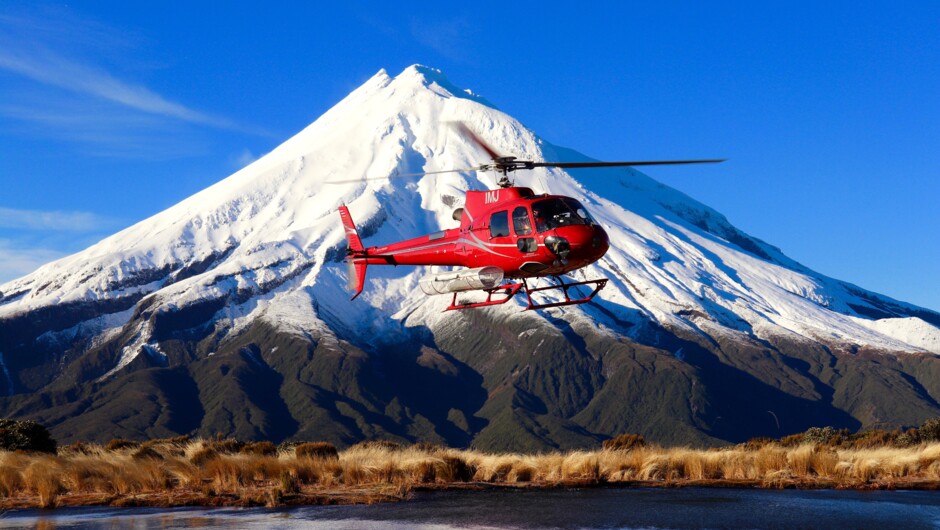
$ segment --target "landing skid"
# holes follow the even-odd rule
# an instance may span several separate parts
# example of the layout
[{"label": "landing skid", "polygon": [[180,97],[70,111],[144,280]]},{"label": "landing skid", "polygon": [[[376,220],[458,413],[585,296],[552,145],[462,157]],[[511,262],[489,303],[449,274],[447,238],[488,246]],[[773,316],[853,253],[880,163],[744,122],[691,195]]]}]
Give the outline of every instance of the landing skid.
[{"label": "landing skid", "polygon": [[[559,284],[542,287],[530,288],[527,284],[526,278],[516,283],[508,283],[496,288],[483,290],[487,293],[487,300],[480,302],[457,303],[457,297],[458,293],[454,293],[451,304],[445,311],[473,308],[504,304],[521,291],[525,292],[527,299],[527,307],[523,310],[529,310],[581,304],[591,301],[598,292],[606,286],[608,278],[570,283],[566,283],[559,277],[555,277]],[[565,301],[543,304],[533,302],[532,293],[562,288],[565,297]],[[593,285],[594,289],[590,294],[582,298],[572,299],[569,294],[569,289],[582,285]]]}]

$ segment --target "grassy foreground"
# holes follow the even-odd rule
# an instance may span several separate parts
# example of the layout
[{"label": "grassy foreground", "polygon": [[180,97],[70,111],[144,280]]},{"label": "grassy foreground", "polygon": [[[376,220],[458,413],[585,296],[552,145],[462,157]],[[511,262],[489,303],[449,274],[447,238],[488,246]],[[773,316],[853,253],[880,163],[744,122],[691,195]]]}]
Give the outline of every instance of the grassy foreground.
[{"label": "grassy foreground", "polygon": [[676,486],[706,486],[784,488],[907,488],[940,489],[940,442],[903,448],[839,449],[810,444],[791,447],[770,444],[751,449],[744,446],[707,450],[680,448],[640,447],[627,450],[580,451],[532,455],[495,454],[420,445],[404,447],[383,443],[364,443],[338,453],[328,444],[308,444],[279,450],[264,442],[237,447],[227,441],[189,441],[157,440],[121,448],[82,444],[61,449],[57,455],[0,451],[0,509],[86,505],[142,506],[272,506],[298,504],[371,503],[406,499],[415,489],[464,489],[504,487]]}]

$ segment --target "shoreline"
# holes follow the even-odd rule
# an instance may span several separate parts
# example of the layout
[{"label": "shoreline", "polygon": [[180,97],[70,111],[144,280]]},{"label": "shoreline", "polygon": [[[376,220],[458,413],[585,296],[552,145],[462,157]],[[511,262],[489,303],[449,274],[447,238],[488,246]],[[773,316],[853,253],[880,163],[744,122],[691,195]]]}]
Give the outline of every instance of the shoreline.
[{"label": "shoreline", "polygon": [[65,493],[57,496],[55,506],[43,506],[39,495],[0,498],[0,510],[12,510],[96,507],[127,508],[181,508],[192,507],[215,508],[243,508],[258,507],[275,508],[296,506],[368,505],[409,501],[415,493],[440,492],[479,492],[533,490],[630,489],[679,489],[690,488],[786,490],[891,491],[940,491],[940,480],[905,480],[856,484],[847,484],[829,480],[792,479],[774,483],[751,479],[689,479],[685,480],[639,480],[616,482],[606,482],[586,480],[572,480],[557,482],[500,483],[492,482],[458,482],[443,484],[421,484],[393,491],[391,485],[351,488],[304,488],[297,493],[272,495],[272,487],[249,488],[238,493],[207,494],[193,490],[177,490],[170,492],[145,492],[125,494],[97,493]]},{"label": "shoreline", "polygon": [[265,507],[387,503],[407,500],[417,492],[621,488],[691,488],[881,490],[940,491],[940,442],[904,447],[838,448],[815,444],[736,446],[714,449],[666,448],[654,446],[531,454],[495,454],[420,444],[405,447],[389,442],[367,442],[339,452],[329,443],[317,442],[278,447],[266,442],[245,444],[231,440],[166,439],[141,443],[122,441],[105,446],[85,444],[63,448],[58,455],[0,451],[0,510],[92,506],[127,507]]}]

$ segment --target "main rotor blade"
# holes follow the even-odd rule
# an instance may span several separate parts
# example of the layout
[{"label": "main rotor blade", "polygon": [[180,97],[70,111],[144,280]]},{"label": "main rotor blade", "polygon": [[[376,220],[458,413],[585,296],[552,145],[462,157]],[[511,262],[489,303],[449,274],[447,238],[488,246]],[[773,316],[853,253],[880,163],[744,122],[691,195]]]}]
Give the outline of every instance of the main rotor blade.
[{"label": "main rotor blade", "polygon": [[500,158],[500,155],[488,144],[483,140],[463,122],[451,122],[458,133],[470,139],[480,147],[487,152],[488,155],[494,160]]},{"label": "main rotor blade", "polygon": [[710,163],[718,163],[723,162],[727,159],[698,159],[696,160],[647,161],[617,162],[531,162],[531,167],[547,167],[570,168],[607,167],[628,166],[672,165],[685,164]]},{"label": "main rotor blade", "polygon": [[403,173],[391,175],[334,181],[326,181],[327,184],[333,184],[354,183],[358,182],[380,180],[402,178],[410,178],[438,174],[458,172],[478,171],[483,170],[486,166],[478,166],[476,167],[452,169],[426,172],[412,173]]}]

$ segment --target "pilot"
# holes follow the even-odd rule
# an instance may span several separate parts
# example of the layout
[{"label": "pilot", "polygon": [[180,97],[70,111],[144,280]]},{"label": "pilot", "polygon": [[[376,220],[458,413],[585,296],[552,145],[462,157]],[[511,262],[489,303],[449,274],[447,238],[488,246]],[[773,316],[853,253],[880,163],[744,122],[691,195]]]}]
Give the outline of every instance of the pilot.
[{"label": "pilot", "polygon": [[531,233],[531,224],[528,215],[523,216],[525,217],[517,217],[515,221],[517,234],[525,235]]},{"label": "pilot", "polygon": [[536,230],[541,233],[547,229],[547,224],[546,220],[542,216],[540,210],[533,208],[533,214],[535,222]]}]

